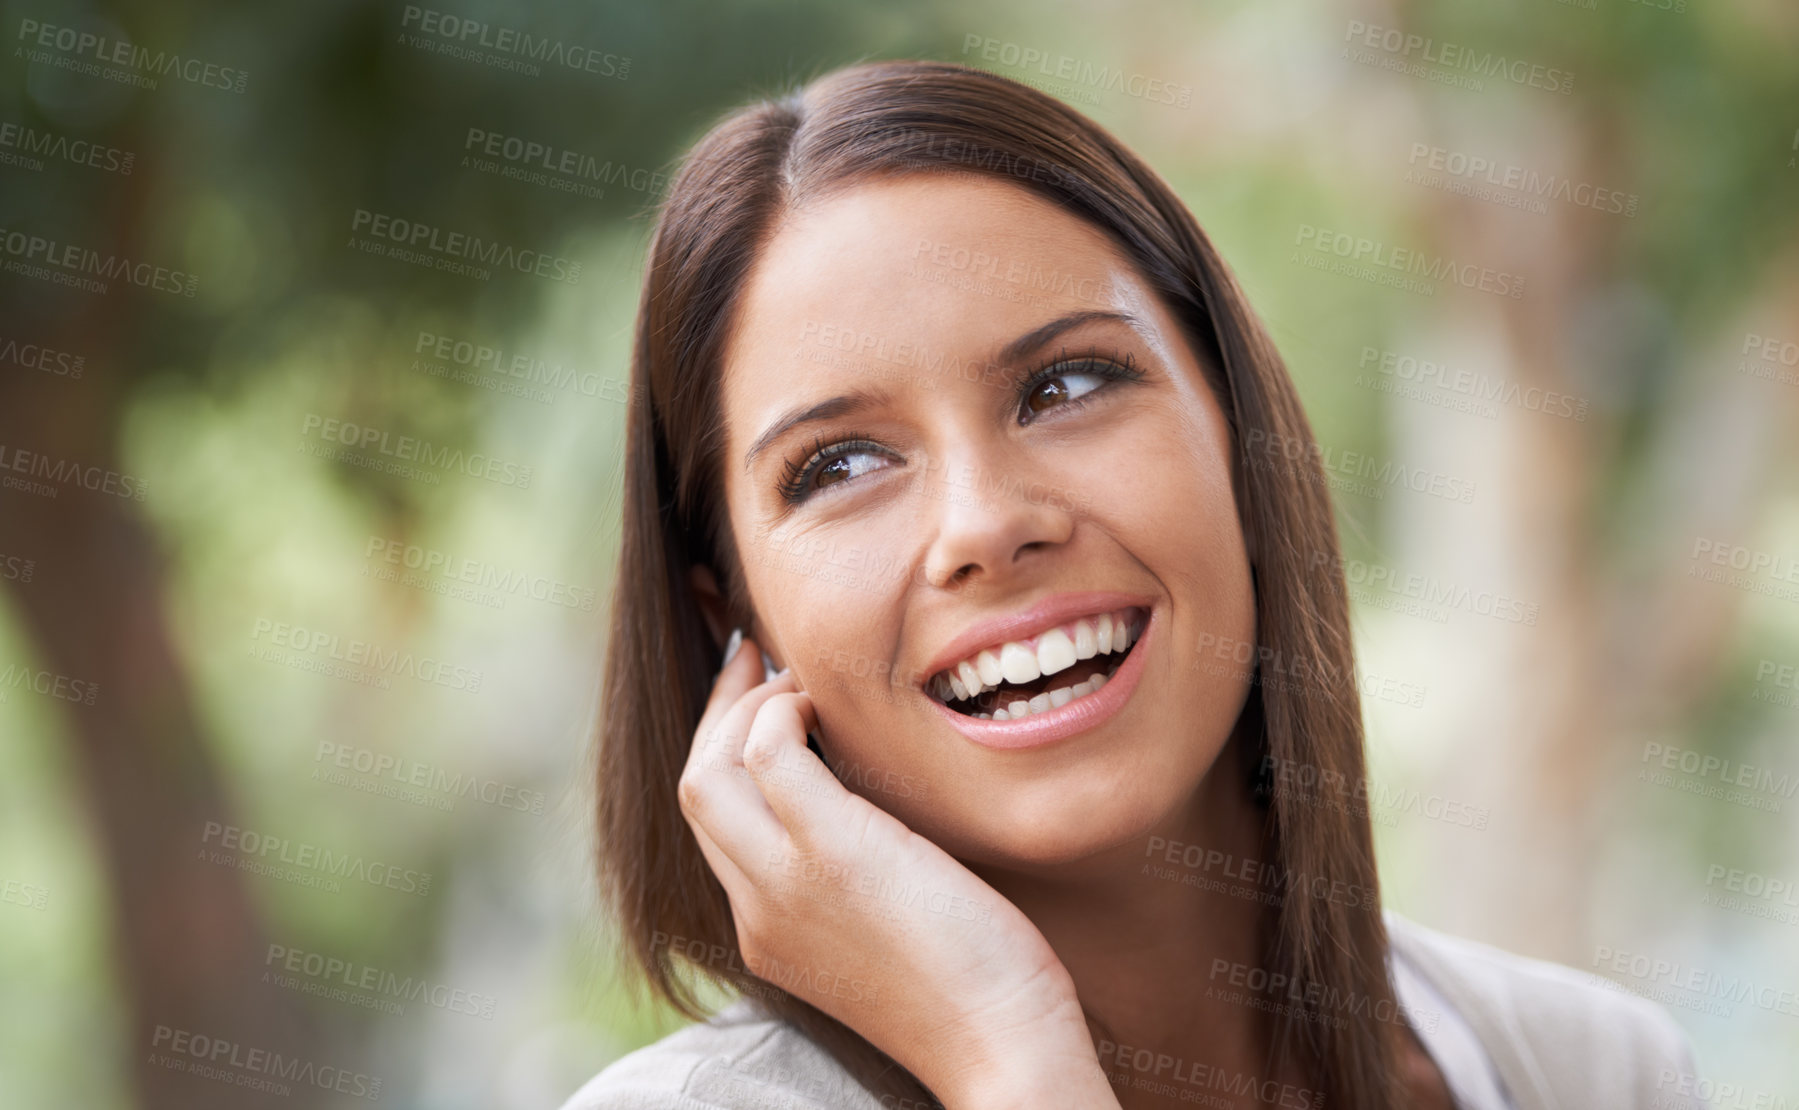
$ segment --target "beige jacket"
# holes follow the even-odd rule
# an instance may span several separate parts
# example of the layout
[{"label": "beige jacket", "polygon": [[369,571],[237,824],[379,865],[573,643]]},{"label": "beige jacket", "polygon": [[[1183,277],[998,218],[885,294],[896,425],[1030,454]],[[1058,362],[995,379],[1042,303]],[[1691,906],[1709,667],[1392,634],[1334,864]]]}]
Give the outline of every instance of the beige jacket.
[{"label": "beige jacket", "polygon": [[[1659,1006],[1577,971],[1431,931],[1388,912],[1385,916],[1394,952],[1415,967],[1473,1030],[1508,1099],[1517,1110],[1697,1110],[1704,1103],[1687,1095],[1695,1083],[1691,1050],[1681,1029]],[[741,1000],[705,1023],[692,1025],[614,1062],[572,1096],[562,1110],[916,1110],[883,1106],[823,1051],[787,1024],[761,1018]],[[1438,1060],[1454,1087],[1466,1062]],[[1401,997],[1408,1014],[1422,1008]]]}]

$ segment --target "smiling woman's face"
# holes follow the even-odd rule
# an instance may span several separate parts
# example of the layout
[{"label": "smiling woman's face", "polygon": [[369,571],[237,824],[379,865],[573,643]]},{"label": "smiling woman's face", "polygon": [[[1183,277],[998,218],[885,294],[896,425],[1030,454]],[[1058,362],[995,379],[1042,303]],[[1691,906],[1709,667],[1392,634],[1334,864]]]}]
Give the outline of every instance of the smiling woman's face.
[{"label": "smiling woman's face", "polygon": [[[744,289],[724,367],[725,494],[764,649],[792,670],[817,707],[826,757],[854,789],[960,859],[1023,870],[1141,845],[1150,833],[1177,827],[1216,794],[1200,790],[1245,703],[1247,675],[1206,664],[1201,646],[1255,642],[1250,566],[1232,490],[1228,425],[1175,318],[1102,232],[1023,189],[993,179],[916,175],[859,185],[789,215],[765,246]],[[1105,647],[1101,616],[1129,624],[1136,638]],[[946,671],[983,689],[937,682]]]}]

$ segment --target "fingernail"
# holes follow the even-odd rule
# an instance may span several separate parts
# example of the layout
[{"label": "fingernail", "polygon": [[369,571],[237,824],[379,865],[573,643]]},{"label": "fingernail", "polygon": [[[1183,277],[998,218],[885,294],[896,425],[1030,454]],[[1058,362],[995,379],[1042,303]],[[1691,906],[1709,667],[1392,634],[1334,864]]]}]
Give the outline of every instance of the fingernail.
[{"label": "fingernail", "polygon": [[721,671],[724,666],[728,666],[742,645],[743,635],[741,627],[733,629],[725,647]]}]

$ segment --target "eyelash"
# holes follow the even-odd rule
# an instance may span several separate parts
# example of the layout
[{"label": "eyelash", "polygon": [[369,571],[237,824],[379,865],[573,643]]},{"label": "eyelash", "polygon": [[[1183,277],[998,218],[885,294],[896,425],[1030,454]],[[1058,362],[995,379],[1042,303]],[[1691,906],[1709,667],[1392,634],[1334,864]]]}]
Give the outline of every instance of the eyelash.
[{"label": "eyelash", "polygon": [[[1049,381],[1075,374],[1093,374],[1105,379],[1107,385],[1119,381],[1137,381],[1145,377],[1128,351],[1122,355],[1090,351],[1070,356],[1065,349],[1037,369],[1025,375],[1018,385],[1020,426],[1030,423],[1023,411],[1025,402],[1036,388]],[[784,463],[778,490],[786,503],[796,505],[808,499],[814,491],[808,488],[820,468],[837,459],[862,452],[889,453],[888,449],[863,433],[853,432],[842,439],[827,443],[822,435],[815,436],[812,445],[802,457],[789,459]],[[1106,384],[1067,400],[1054,407],[1083,407],[1089,397],[1104,391]]]}]

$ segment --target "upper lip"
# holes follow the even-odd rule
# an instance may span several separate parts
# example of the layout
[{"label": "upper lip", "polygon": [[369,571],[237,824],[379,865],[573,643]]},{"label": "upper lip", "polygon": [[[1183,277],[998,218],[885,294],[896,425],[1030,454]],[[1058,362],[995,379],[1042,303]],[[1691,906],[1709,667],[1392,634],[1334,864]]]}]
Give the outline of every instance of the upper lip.
[{"label": "upper lip", "polygon": [[976,621],[951,640],[926,667],[923,677],[926,681],[948,668],[975,655],[981,650],[1009,640],[1024,640],[1082,617],[1093,616],[1133,606],[1149,609],[1152,600],[1141,595],[1109,591],[1086,591],[1056,594],[1046,597],[1021,612]]}]

